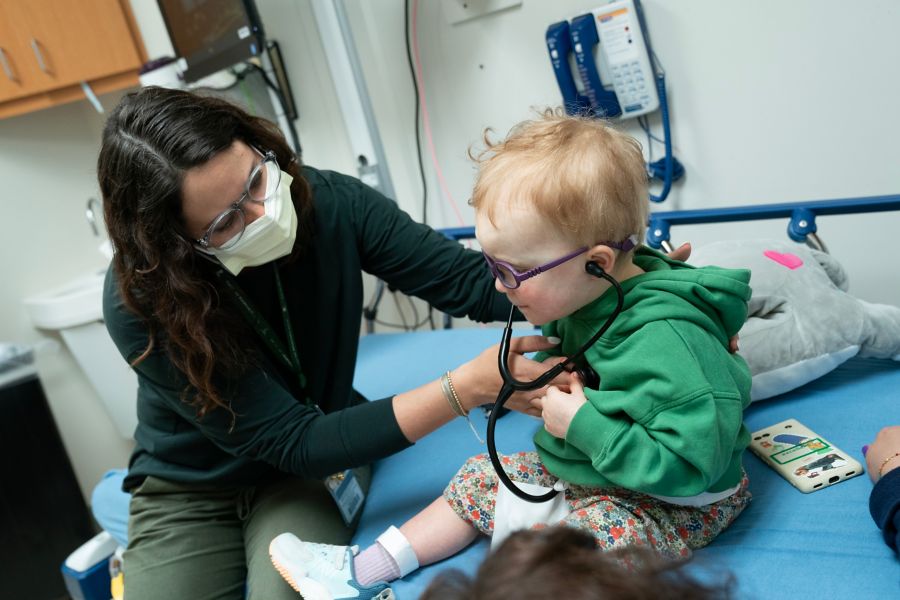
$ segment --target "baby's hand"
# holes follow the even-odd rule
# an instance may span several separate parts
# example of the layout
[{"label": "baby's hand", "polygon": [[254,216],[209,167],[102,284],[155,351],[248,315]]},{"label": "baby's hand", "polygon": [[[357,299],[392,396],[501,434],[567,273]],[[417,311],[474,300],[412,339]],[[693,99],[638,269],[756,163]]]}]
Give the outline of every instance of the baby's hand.
[{"label": "baby's hand", "polygon": [[531,400],[532,406],[541,411],[541,415],[545,423],[544,428],[553,436],[561,439],[565,438],[572,420],[579,409],[587,402],[582,384],[577,375],[571,374],[568,393],[555,386],[549,387],[545,396]]}]

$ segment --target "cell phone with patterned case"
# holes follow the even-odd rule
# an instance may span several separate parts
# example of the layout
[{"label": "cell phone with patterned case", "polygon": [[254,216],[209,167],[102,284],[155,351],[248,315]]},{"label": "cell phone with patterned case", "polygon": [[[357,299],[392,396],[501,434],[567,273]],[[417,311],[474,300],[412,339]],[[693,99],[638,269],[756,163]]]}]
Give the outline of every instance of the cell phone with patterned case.
[{"label": "cell phone with patterned case", "polygon": [[864,469],[861,463],[857,461],[822,437],[794,419],[789,419],[755,432],[751,434],[750,450],[801,492],[810,493],[864,473]]}]

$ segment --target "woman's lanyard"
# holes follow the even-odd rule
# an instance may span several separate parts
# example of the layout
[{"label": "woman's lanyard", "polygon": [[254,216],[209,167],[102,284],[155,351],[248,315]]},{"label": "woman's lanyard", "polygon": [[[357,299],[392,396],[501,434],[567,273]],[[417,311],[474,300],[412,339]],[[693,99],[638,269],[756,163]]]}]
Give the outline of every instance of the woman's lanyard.
[{"label": "woman's lanyard", "polygon": [[271,326],[253,305],[251,301],[234,280],[222,271],[216,271],[219,278],[227,287],[236,301],[239,310],[260,336],[268,348],[283,365],[294,372],[297,377],[306,404],[310,404],[307,392],[307,381],[302,368],[280,275],[277,265],[273,264],[276,286],[288,346],[287,350]]},{"label": "woman's lanyard", "polygon": [[[309,406],[313,406],[320,414],[324,414],[320,408],[312,404],[306,389],[307,381],[302,369],[278,266],[273,264],[275,279],[284,327],[288,345],[287,350],[270,325],[254,306],[248,297],[232,278],[220,270],[216,271],[217,275],[230,291],[237,302],[239,310],[259,334],[269,349],[285,366],[294,371],[298,379],[305,403]],[[356,519],[365,499],[365,495],[352,469],[345,469],[326,478],[325,483],[336,504],[345,523],[349,527]]]}]

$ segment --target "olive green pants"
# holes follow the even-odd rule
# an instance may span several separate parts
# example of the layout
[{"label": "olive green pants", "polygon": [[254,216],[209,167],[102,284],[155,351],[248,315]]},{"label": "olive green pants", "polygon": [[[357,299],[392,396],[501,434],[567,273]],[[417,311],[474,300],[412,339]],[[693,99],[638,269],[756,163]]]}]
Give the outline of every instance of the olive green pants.
[{"label": "olive green pants", "polygon": [[[125,593],[127,600],[219,599],[238,600],[296,600],[299,596],[281,578],[271,564],[268,553],[269,541],[281,532],[290,531],[305,540],[344,545],[349,544],[356,522],[347,527],[323,482],[286,477],[273,483],[252,487],[214,488],[192,484],[184,484],[148,477],[132,494],[129,523],[129,543],[123,557]],[[366,467],[355,471],[362,489],[367,492],[370,481],[370,469]]]}]

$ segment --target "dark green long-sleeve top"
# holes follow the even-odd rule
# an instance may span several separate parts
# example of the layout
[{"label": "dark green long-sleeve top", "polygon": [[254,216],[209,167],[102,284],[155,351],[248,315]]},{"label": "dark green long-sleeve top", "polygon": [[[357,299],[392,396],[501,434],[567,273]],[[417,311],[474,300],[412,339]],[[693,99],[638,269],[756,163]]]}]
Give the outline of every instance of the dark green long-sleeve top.
[{"label": "dark green long-sleeve top", "polygon": [[[182,400],[187,378],[171,364],[163,350],[157,350],[135,367],[138,377],[138,424],[135,434],[136,446],[123,487],[129,491],[150,475],[174,481],[237,485],[258,483],[280,472],[315,478],[371,462],[409,446],[393,414],[391,397],[367,403],[352,387],[363,301],[362,272],[371,273],[402,292],[422,298],[444,312],[481,321],[504,319],[510,307],[505,297],[494,290],[493,281],[479,253],[471,251],[416,222],[385,197],[351,177],[306,167],[301,171],[313,190],[316,233],[309,250],[297,261],[279,266],[310,400],[325,413],[303,403],[295,375],[271,356],[257,335],[245,343],[261,352],[261,366],[249,369],[229,383],[226,395],[237,418],[231,431],[231,414],[219,408],[198,420],[195,407]],[[124,308],[117,291],[116,277],[109,271],[104,288],[104,318],[110,334],[123,357],[130,362],[147,348],[147,325]],[[284,332],[271,263],[242,271],[236,280],[279,336]]]}]

